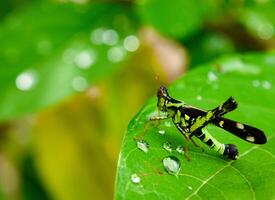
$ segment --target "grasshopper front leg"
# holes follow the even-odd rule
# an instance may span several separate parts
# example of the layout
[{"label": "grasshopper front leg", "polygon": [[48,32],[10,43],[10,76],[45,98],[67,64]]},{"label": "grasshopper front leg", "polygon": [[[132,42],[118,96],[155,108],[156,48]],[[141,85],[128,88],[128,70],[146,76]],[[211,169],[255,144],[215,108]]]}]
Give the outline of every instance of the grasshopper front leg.
[{"label": "grasshopper front leg", "polygon": [[154,121],[158,121],[168,119],[168,116],[166,115],[160,115],[156,116],[153,116],[149,118],[149,121],[148,119],[145,125],[145,127],[142,133],[139,135],[135,137],[134,136],[134,140],[139,140],[145,137],[147,130],[149,126],[149,123]]},{"label": "grasshopper front leg", "polygon": [[161,115],[157,116],[154,116],[149,118],[150,121],[154,121],[159,120],[157,121],[168,119],[168,116],[166,115]]}]

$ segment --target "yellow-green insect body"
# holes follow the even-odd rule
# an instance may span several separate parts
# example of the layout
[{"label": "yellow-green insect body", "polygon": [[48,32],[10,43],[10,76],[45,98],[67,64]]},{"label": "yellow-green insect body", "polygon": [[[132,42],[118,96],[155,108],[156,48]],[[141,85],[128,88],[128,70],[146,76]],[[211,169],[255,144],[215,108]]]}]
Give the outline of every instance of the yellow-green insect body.
[{"label": "yellow-green insect body", "polygon": [[159,110],[165,113],[167,115],[157,118],[160,119],[164,119],[171,118],[173,122],[178,129],[184,136],[187,139],[191,139],[192,141],[192,136],[195,136],[215,151],[220,154],[230,159],[236,160],[238,157],[238,151],[235,145],[231,144],[224,144],[215,139],[205,128],[209,123],[213,124],[223,129],[228,131],[241,138],[249,142],[257,144],[262,144],[266,143],[266,138],[263,132],[256,128],[228,119],[221,117],[231,111],[237,108],[237,104],[235,100],[231,97],[221,105],[214,109],[207,111],[202,110],[188,105],[169,96],[167,89],[162,85],[157,92],[158,102],[157,106]]}]

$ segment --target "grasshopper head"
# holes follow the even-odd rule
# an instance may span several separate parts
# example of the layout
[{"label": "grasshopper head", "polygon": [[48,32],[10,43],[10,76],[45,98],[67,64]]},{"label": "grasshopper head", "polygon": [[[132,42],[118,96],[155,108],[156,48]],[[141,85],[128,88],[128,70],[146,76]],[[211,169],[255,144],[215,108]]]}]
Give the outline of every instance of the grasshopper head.
[{"label": "grasshopper head", "polygon": [[168,91],[167,91],[166,87],[162,86],[158,89],[157,95],[158,99],[158,105],[157,105],[159,110],[165,112],[166,112],[166,101],[169,97]]}]

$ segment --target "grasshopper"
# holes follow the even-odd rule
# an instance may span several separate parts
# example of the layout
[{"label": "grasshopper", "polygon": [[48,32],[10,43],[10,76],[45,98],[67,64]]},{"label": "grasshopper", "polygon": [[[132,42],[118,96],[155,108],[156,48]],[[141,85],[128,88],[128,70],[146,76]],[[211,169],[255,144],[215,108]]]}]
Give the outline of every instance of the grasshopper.
[{"label": "grasshopper", "polygon": [[218,153],[224,156],[229,159],[234,160],[238,159],[238,150],[235,144],[224,144],[220,142],[216,139],[205,129],[208,124],[213,124],[218,127],[223,129],[248,142],[256,144],[263,144],[267,142],[264,132],[256,128],[239,122],[228,119],[223,117],[223,115],[236,109],[238,105],[233,97],[228,98],[224,103],[217,107],[211,110],[206,111],[201,109],[196,108],[192,106],[188,105],[182,101],[176,100],[170,96],[166,87],[162,86],[158,89],[157,94],[158,101],[157,104],[158,110],[165,114],[150,118],[150,120],[163,120],[171,118],[174,124],[187,141],[191,141],[197,146],[191,137],[195,136],[212,149]]}]

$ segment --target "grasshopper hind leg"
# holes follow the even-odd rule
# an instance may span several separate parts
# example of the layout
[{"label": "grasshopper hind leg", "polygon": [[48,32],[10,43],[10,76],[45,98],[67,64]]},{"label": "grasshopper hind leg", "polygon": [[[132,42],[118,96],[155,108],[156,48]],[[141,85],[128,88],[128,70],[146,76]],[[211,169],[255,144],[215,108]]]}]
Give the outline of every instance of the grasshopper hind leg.
[{"label": "grasshopper hind leg", "polygon": [[208,130],[204,128],[196,131],[194,134],[198,138],[212,149],[218,153],[229,159],[234,160],[238,159],[238,150],[236,146],[232,144],[224,144],[219,142],[219,141],[212,137],[212,135],[207,131]]},{"label": "grasshopper hind leg", "polygon": [[191,159],[189,155],[188,154],[189,150],[188,145],[188,141],[187,143],[184,147],[184,157],[188,160],[186,161],[191,161]]},{"label": "grasshopper hind leg", "polygon": [[146,123],[143,131],[138,135],[134,137],[134,141],[135,139],[136,141],[144,138],[146,134],[148,129],[151,122],[158,121],[158,128],[160,124],[161,119],[162,120],[166,120],[168,117],[165,115],[156,115],[158,116],[153,116],[148,119]]},{"label": "grasshopper hind leg", "polygon": [[204,151],[204,150],[202,146],[197,144],[193,139],[191,135],[190,139],[192,143],[195,147],[200,148],[203,153]]},{"label": "grasshopper hind leg", "polygon": [[189,142],[191,141],[194,146],[199,148],[203,151],[201,152],[204,152],[204,149],[193,140],[192,135],[191,137],[184,134],[183,135],[186,142],[186,144],[184,146],[184,155],[187,160],[187,161],[191,161],[191,157],[188,155],[189,149]]}]

